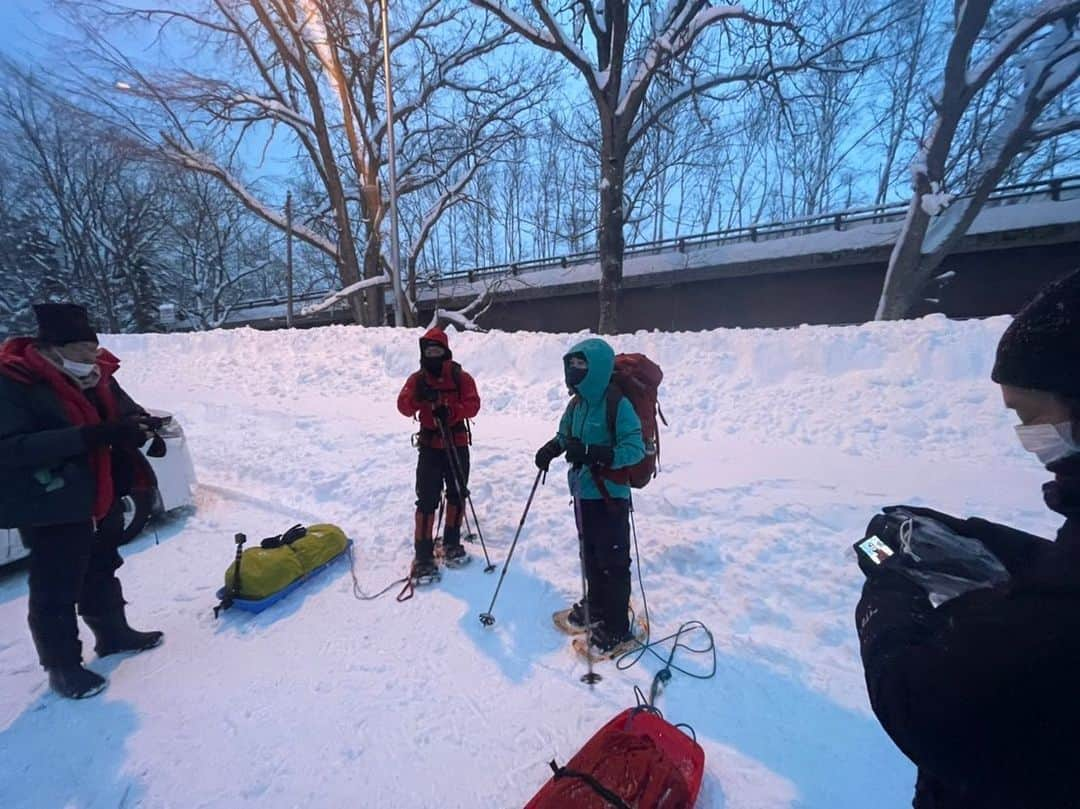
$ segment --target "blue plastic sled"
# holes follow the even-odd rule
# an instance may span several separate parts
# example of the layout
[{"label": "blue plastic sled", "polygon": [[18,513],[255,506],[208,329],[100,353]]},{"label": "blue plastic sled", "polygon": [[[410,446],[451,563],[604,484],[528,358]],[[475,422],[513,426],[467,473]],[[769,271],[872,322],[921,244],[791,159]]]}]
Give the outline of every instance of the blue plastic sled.
[{"label": "blue plastic sled", "polygon": [[[259,613],[281,600],[329,567],[346,555],[353,544],[352,540],[348,538],[346,547],[338,554],[326,562],[303,575],[284,588],[273,594],[262,599],[256,600],[233,598],[232,606],[242,610],[254,613]],[[219,600],[224,599],[227,590],[223,587],[217,591],[216,595]]]}]

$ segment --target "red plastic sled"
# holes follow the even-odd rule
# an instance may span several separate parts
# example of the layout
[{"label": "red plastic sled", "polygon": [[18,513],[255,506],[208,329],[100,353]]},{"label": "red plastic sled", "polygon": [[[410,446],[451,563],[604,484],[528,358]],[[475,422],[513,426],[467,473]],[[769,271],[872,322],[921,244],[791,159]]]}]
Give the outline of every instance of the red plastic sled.
[{"label": "red plastic sled", "polygon": [[621,805],[638,809],[692,809],[698,797],[704,771],[704,751],[691,737],[656,714],[639,708],[632,708],[620,713],[596,733],[566,765],[534,796],[524,809],[612,809]]}]

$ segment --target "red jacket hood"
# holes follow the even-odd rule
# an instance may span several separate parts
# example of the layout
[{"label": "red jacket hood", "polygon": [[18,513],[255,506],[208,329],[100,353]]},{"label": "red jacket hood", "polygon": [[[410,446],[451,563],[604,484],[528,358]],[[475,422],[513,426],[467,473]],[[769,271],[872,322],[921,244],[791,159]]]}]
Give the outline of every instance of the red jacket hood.
[{"label": "red jacket hood", "polygon": [[436,343],[444,347],[447,351],[448,358],[452,359],[453,355],[450,348],[447,334],[440,327],[434,327],[426,332],[419,340],[421,355],[422,357],[425,343],[430,342]]},{"label": "red jacket hood", "polygon": [[[33,338],[28,337],[10,338],[0,345],[0,374],[25,384],[31,384],[45,380],[46,371],[41,364],[49,362],[40,355]],[[100,349],[97,360],[103,380],[112,377],[118,369],[120,364],[119,359],[105,349]],[[55,368],[49,363],[48,369]]]}]

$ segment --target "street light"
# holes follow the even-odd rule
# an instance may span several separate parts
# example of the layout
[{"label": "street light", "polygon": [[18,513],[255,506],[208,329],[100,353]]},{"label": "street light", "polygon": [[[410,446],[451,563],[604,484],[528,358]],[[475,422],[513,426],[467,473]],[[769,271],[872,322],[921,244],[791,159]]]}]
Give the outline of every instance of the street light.
[{"label": "street light", "polygon": [[392,91],[388,5],[388,0],[380,0],[380,11],[382,22],[382,33],[384,56],[384,70],[387,117],[389,202],[391,238],[391,249],[390,264],[393,275],[392,286],[396,293],[395,310],[395,325],[404,325],[404,295],[400,293],[401,279],[399,263],[400,252],[399,245],[397,186],[396,163],[396,150],[394,128],[394,111]]}]

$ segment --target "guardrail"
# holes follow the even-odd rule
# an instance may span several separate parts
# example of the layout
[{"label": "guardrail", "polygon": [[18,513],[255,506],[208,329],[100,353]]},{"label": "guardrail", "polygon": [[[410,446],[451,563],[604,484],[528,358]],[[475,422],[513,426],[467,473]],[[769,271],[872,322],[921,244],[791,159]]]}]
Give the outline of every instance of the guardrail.
[{"label": "guardrail", "polygon": [[[852,227],[902,220],[908,211],[908,201],[848,209],[787,220],[762,223],[626,245],[623,257],[657,254],[672,251],[685,252],[691,248],[712,247],[730,243],[763,241],[831,230],[841,231]],[[471,281],[599,262],[599,250],[585,251],[427,275],[426,282],[440,285],[447,282]],[[985,206],[996,206],[1040,199],[1057,201],[1080,197],[1080,175],[1002,186],[992,191]],[[233,311],[267,306],[286,305],[286,297],[275,297],[241,302],[233,307]],[[294,304],[325,300],[334,290],[329,290],[294,296]]]},{"label": "guardrail", "polygon": [[[841,210],[788,220],[763,223],[627,245],[624,250],[624,258],[674,251],[684,252],[693,247],[712,247],[728,243],[755,242],[832,230],[840,231],[855,226],[902,220],[906,215],[909,202],[898,202],[883,205]],[[434,274],[430,280],[439,284],[449,281],[474,281],[495,276],[510,275],[594,263],[599,260],[599,250],[553,256]],[[988,198],[986,206],[994,206],[1041,198],[1056,201],[1080,195],[1080,175],[999,187]]]}]

